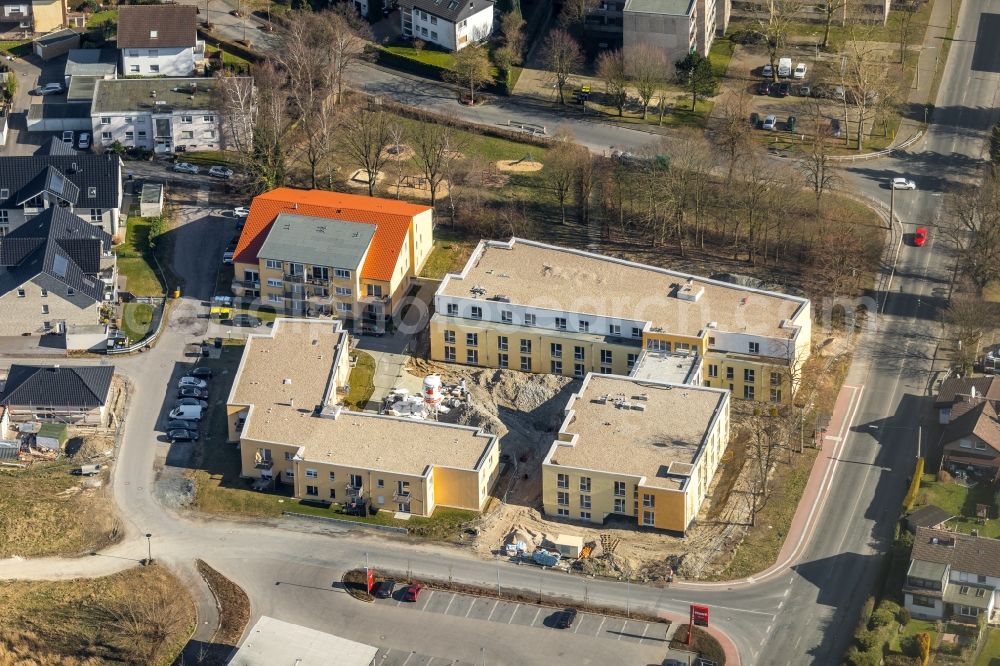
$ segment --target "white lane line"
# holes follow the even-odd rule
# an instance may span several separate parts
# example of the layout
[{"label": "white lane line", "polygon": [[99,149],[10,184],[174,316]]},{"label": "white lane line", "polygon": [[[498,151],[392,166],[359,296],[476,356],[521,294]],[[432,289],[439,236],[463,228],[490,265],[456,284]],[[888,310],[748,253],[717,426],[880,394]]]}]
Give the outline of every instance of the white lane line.
[{"label": "white lane line", "polygon": [[495,611],[499,604],[499,599],[495,601],[493,607],[490,612],[487,618],[487,621],[490,621]]},{"label": "white lane line", "polygon": [[782,607],[783,608],[785,602],[783,601],[778,604],[778,607],[779,611]]},{"label": "white lane line", "polygon": [[646,623],[643,630],[642,635],[640,638],[639,642],[640,646],[642,644],[642,640],[645,638],[648,631],[650,624]]},{"label": "white lane line", "polygon": [[450,608],[454,601],[457,597],[457,595],[453,594],[452,594],[450,599],[446,607],[443,612],[443,614],[447,615]]},{"label": "white lane line", "polygon": [[575,634],[577,633],[582,623],[583,618],[579,618],[577,622],[575,623],[576,625],[572,633]]},{"label": "white lane line", "polygon": [[536,611],[536,613],[531,622],[529,626],[534,626],[535,623],[541,611],[541,607],[539,607]]},{"label": "white lane line", "polygon": [[468,618],[469,614],[474,606],[475,606],[475,600],[473,600],[473,602],[469,607],[464,617],[467,618]]},{"label": "white lane line", "polygon": [[620,641],[625,632],[628,622],[626,619],[625,623],[619,632],[616,640]]},{"label": "white lane line", "polygon": [[430,598],[434,595],[434,590],[431,590],[428,595],[425,599],[424,605],[417,610],[419,610],[423,611],[427,609],[429,605]]},{"label": "white lane line", "polygon": [[[761,615],[774,618],[775,614],[763,611],[729,607],[712,604],[711,607],[713,608],[727,610],[735,612],[747,613]],[[701,603],[697,601],[678,599],[678,601],[682,603],[695,604]]]},{"label": "white lane line", "polygon": [[518,605],[515,605],[514,610],[507,622],[508,625],[512,623],[513,618],[516,614],[517,610],[522,606]]},{"label": "white lane line", "polygon": [[602,615],[602,619],[600,624],[595,635],[595,636],[599,636],[607,619],[607,617]]},{"label": "white lane line", "polygon": [[411,651],[407,656],[405,660],[399,665],[401,666],[405,666],[410,659],[415,653]]}]

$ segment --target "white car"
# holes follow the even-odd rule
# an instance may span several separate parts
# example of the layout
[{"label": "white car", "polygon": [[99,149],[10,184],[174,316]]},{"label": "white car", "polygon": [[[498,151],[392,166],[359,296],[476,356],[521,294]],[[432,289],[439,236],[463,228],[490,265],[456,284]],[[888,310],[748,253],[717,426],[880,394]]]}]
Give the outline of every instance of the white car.
[{"label": "white car", "polygon": [[70,130],[65,130],[62,134],[62,141],[72,147],[74,140],[74,131]]},{"label": "white car", "polygon": [[775,115],[770,115],[765,118],[762,125],[762,129],[767,130],[775,130],[777,121]]},{"label": "white car", "polygon": [[62,93],[64,89],[62,83],[50,83],[37,87],[34,92],[36,95],[43,96]]},{"label": "white car", "polygon": [[234,174],[233,170],[221,165],[217,165],[211,167],[208,172],[210,176],[226,179],[229,179]]},{"label": "white car", "polygon": [[773,77],[773,67],[769,64],[765,64],[762,70],[762,77],[769,78]]},{"label": "white car", "polygon": [[793,79],[804,79],[806,74],[807,68],[804,63],[798,63],[795,68],[793,72]]},{"label": "white car", "polygon": [[176,172],[194,174],[199,174],[199,166],[184,162],[179,162],[174,165],[172,170]]},{"label": "white car", "polygon": [[89,132],[81,132],[78,139],[78,149],[85,150],[89,149],[91,142],[91,136]]},{"label": "white car", "polygon": [[233,214],[236,218],[241,219],[248,217],[249,213],[249,208],[243,207],[237,207],[233,209]]},{"label": "white car", "polygon": [[207,382],[204,381],[195,377],[185,376],[178,381],[178,389],[189,388],[196,388],[203,389],[207,388]]},{"label": "white car", "polygon": [[901,177],[896,177],[892,179],[891,185],[892,189],[916,190],[916,185],[914,181]]}]

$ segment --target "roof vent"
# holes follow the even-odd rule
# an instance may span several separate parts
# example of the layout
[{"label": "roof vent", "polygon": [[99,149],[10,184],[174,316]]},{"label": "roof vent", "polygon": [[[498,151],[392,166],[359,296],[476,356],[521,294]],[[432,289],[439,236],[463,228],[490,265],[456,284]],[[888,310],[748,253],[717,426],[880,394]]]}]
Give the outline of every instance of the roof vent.
[{"label": "roof vent", "polygon": [[150,91],[150,97],[155,98],[157,95],[157,91],[154,89]]},{"label": "roof vent", "polygon": [[691,302],[697,302],[704,293],[704,287],[700,285],[695,285],[693,280],[688,280],[686,283],[677,287],[676,296],[679,299]]},{"label": "roof vent", "polygon": [[78,172],[78,167],[77,163],[73,162],[70,166],[68,172],[74,174]]},{"label": "roof vent", "polygon": [[292,384],[292,380],[290,378],[286,378],[282,380],[283,385],[290,385]]}]

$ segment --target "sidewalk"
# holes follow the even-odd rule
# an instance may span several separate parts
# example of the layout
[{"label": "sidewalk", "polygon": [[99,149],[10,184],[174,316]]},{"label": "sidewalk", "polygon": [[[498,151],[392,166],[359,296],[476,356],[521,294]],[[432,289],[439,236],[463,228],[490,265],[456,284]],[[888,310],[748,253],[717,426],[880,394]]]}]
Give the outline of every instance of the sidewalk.
[{"label": "sidewalk", "polygon": [[[923,41],[919,49],[915,87],[911,87],[906,101],[908,106],[913,109],[933,104],[937,101],[930,98],[937,68],[940,62],[942,48],[950,20],[951,5],[950,0],[935,0]],[[920,120],[903,117],[896,136],[910,136],[925,125]]]}]

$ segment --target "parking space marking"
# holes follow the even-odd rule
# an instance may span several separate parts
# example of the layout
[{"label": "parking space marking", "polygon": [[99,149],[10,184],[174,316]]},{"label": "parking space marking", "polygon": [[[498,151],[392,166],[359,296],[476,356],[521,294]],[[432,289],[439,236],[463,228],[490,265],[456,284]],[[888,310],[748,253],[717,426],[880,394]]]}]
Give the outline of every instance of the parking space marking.
[{"label": "parking space marking", "polygon": [[419,610],[425,610],[429,604],[432,597],[433,599],[434,590],[430,590],[428,595],[424,599],[423,606],[419,607],[415,606]]},{"label": "parking space marking", "polygon": [[469,607],[466,612],[464,616],[466,618],[468,618],[469,614],[474,606],[475,606],[475,600],[473,600],[473,602]]},{"label": "parking space marking", "polygon": [[515,605],[514,607],[514,611],[511,615],[511,616],[508,620],[507,624],[511,624],[515,615],[516,615],[517,611],[520,607],[520,605]]},{"label": "parking space marking", "polygon": [[400,665],[401,666],[406,666],[406,665],[409,660],[415,653],[411,652],[406,658]]},{"label": "parking space marking", "polygon": [[452,594],[450,599],[448,603],[443,612],[443,614],[447,615],[449,610],[457,595],[453,594]]},{"label": "parking space marking", "polygon": [[576,625],[572,633],[576,634],[582,624],[581,620],[583,618],[579,618],[577,622],[574,624]]},{"label": "parking space marking", "polygon": [[499,605],[499,599],[497,599],[494,603],[493,607],[490,612],[487,618],[487,622],[491,620],[494,612]]},{"label": "parking space marking", "polygon": [[642,640],[645,639],[647,633],[649,629],[650,625],[649,623],[645,623],[642,635],[639,640],[640,645],[642,644]]},{"label": "parking space marking", "polygon": [[600,635],[605,623],[607,620],[607,616],[602,616],[600,625],[599,626],[596,633],[595,632],[595,637]]},{"label": "parking space marking", "polygon": [[617,640],[621,641],[621,639],[624,634],[628,624],[628,620],[626,620],[620,632],[618,632]]},{"label": "parking space marking", "polygon": [[530,626],[534,626],[534,625],[538,618],[542,609],[543,608],[539,607],[538,608],[534,617],[529,625]]}]

